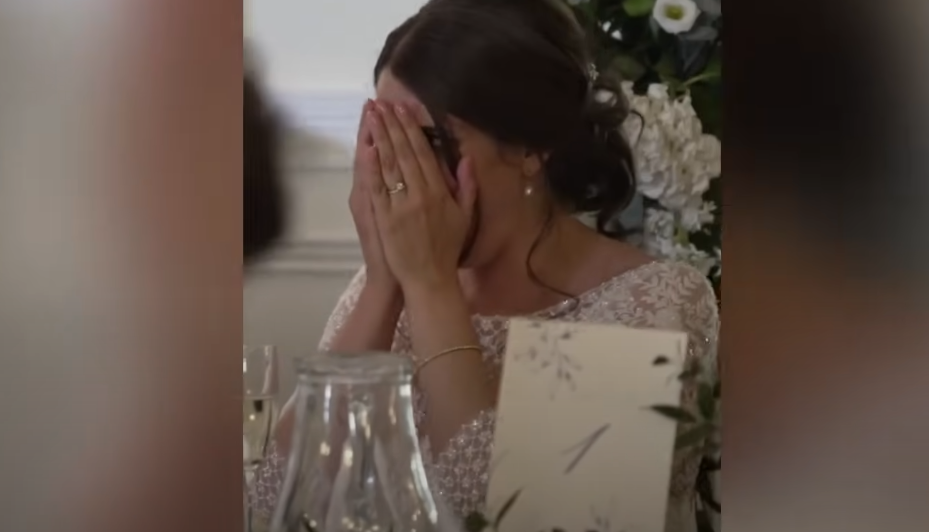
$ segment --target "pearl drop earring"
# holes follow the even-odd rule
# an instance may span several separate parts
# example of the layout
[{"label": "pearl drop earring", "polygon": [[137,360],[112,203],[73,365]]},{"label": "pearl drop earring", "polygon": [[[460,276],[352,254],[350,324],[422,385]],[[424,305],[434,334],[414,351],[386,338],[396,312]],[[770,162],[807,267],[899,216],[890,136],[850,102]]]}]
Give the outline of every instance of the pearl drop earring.
[{"label": "pearl drop earring", "polygon": [[524,194],[527,198],[533,194],[534,190],[533,186],[531,184],[527,184],[524,189]]}]

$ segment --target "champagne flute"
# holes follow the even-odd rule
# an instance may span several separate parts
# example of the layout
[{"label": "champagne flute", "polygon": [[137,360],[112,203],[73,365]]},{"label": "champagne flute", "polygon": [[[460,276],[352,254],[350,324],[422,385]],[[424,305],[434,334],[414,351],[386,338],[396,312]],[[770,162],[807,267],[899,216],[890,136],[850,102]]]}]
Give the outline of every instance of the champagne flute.
[{"label": "champagne flute", "polygon": [[275,346],[269,345],[260,346],[243,346],[243,466],[249,480],[264,459],[278,413],[275,399],[278,392],[278,360]]}]

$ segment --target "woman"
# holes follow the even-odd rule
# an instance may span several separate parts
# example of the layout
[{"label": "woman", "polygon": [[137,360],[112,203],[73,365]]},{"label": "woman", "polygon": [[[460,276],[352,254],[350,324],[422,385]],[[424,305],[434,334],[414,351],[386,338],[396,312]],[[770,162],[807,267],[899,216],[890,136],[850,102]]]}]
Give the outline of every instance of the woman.
[{"label": "woman", "polygon": [[[609,225],[634,192],[631,151],[619,130],[628,112],[617,86],[591,73],[584,35],[570,13],[552,0],[432,0],[388,37],[374,71],[378,99],[365,105],[359,132],[350,204],[367,266],[355,276],[335,308],[320,346],[340,353],[388,349],[411,357],[416,367],[416,420],[434,491],[461,516],[483,507],[501,363],[509,317],[518,316],[683,330],[691,335],[690,357],[713,358],[718,318],[712,289],[701,274],[688,266],[655,261],[619,238],[620,232]],[[700,456],[682,453],[675,457],[668,530],[693,530],[693,485]],[[279,438],[282,444],[263,470],[258,493],[265,504],[274,502],[287,439]],[[597,230],[587,227],[571,215],[581,212],[596,212]],[[291,431],[293,411],[287,407],[278,434]]]}]

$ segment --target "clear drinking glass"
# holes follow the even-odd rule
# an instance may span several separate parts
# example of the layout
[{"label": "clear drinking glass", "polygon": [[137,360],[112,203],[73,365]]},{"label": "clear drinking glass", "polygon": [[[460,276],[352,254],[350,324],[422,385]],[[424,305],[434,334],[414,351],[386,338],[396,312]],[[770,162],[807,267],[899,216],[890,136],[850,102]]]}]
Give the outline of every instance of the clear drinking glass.
[{"label": "clear drinking glass", "polygon": [[407,359],[389,354],[341,355],[321,354],[298,362],[298,380],[296,396],[296,421],[287,468],[271,527],[272,532],[406,532],[438,530],[438,513],[427,483],[413,418],[410,363]]}]

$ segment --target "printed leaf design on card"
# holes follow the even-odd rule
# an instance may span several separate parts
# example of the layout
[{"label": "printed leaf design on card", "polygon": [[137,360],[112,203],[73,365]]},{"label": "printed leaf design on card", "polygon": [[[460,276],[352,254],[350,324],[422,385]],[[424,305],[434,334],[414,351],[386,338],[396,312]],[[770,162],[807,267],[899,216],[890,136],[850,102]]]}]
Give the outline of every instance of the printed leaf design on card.
[{"label": "printed leaf design on card", "polygon": [[564,473],[569,474],[577,467],[594,445],[610,427],[610,423],[606,423],[595,430],[582,440],[562,452],[563,455],[572,455],[573,457],[565,469]]},{"label": "printed leaf design on card", "polygon": [[[659,530],[666,514],[667,495],[676,425],[663,422],[660,417],[692,417],[678,402],[683,382],[677,376],[686,365],[686,332],[645,330],[619,325],[513,319],[510,323],[507,351],[503,373],[488,496],[488,515],[472,524],[498,525],[503,532],[535,532],[562,529],[568,532],[653,532]],[[497,521],[501,507],[508,506],[505,520]],[[511,498],[517,491],[521,496],[511,505],[500,504],[516,500]]]},{"label": "printed leaf design on card", "polygon": [[548,326],[544,328],[540,322],[533,322],[529,327],[539,330],[539,335],[535,343],[525,350],[514,357],[518,361],[528,364],[535,373],[547,375],[551,382],[550,397],[553,401],[560,390],[565,388],[571,391],[576,391],[577,387],[575,375],[584,368],[567,349],[577,332],[574,328],[567,324],[560,324],[556,327]]}]

